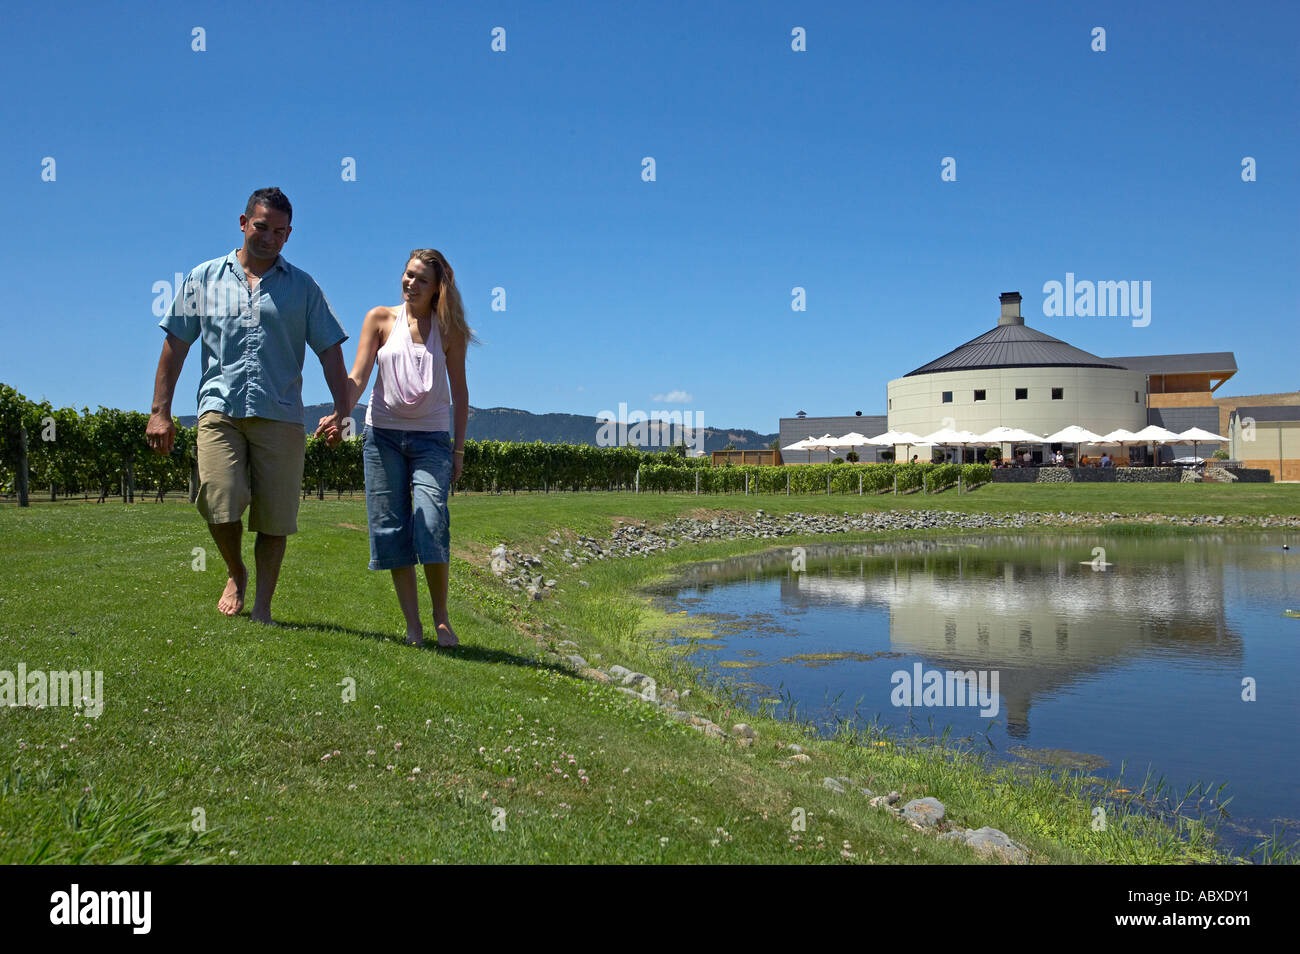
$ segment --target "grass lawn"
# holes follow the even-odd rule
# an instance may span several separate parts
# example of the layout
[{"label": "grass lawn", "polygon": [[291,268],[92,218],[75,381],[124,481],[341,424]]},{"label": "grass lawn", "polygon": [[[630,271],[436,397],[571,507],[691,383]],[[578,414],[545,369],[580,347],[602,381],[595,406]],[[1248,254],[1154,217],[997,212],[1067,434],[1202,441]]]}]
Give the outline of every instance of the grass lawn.
[{"label": "grass lawn", "polygon": [[[560,581],[555,598],[531,604],[510,593],[487,569],[489,549],[502,541],[534,552],[561,529],[604,539],[618,518],[656,523],[702,509],[822,512],[903,507],[1000,512],[1019,510],[1263,515],[1300,513],[1300,485],[985,486],[968,495],[789,497],[599,494],[459,495],[453,499],[452,617],[464,646],[452,652],[402,646],[402,623],[388,573],[369,572],[363,500],[305,500],[274,603],[275,628],[222,617],[215,608],[225,572],[201,518],[187,503],[64,503],[0,509],[0,670],[103,670],[104,712],[97,720],[57,707],[0,709],[0,861],[316,863],[453,862],[975,862],[970,850],[914,831],[855,796],[836,796],[820,786],[823,776],[849,776],[878,792],[937,796],[958,824],[1000,827],[1044,862],[1166,862],[1216,859],[1197,825],[1176,832],[1136,815],[1112,812],[1106,832],[1090,830],[1091,800],[1073,784],[981,765],[944,749],[900,747],[885,739],[810,739],[803,726],[739,712],[728,697],[693,684],[690,663],[654,647],[663,624],[638,588],[685,562],[759,550],[773,541],[712,543],[648,557],[546,570]],[[664,686],[695,689],[690,707],[725,725],[748,721],[759,735],[753,748],[707,738],[605,685],[577,677],[554,661],[557,640],[574,639],[584,656],[649,672]],[[780,746],[798,740],[812,762],[787,769]],[[207,570],[192,570],[195,546],[207,549]],[[807,815],[806,831],[791,830],[799,810]]]}]

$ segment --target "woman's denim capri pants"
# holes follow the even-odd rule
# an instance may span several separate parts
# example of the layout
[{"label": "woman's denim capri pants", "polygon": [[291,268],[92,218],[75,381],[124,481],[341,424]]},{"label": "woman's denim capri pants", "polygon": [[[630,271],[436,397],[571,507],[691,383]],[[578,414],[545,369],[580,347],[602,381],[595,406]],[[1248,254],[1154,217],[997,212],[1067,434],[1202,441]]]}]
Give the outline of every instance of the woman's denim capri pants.
[{"label": "woman's denim capri pants", "polygon": [[449,562],[450,541],[447,496],[452,474],[452,448],[449,431],[410,431],[369,426],[365,427],[363,455],[371,554],[369,569],[380,570],[423,564]]}]

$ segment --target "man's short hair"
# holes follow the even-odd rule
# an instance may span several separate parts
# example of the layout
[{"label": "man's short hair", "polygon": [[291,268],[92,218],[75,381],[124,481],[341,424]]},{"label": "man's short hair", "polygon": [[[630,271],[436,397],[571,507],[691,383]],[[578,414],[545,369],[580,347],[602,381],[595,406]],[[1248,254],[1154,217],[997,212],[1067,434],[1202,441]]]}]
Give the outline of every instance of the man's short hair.
[{"label": "man's short hair", "polygon": [[257,205],[265,206],[273,210],[283,212],[292,220],[292,206],[289,200],[278,187],[269,187],[256,190],[249,197],[244,215],[251,218]]}]

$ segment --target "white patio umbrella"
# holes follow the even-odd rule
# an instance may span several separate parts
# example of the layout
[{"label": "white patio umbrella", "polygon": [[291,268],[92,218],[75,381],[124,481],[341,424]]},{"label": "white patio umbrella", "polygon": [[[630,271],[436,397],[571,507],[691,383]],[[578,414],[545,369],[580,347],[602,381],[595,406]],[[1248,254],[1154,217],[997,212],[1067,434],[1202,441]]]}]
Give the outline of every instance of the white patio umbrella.
[{"label": "white patio umbrella", "polygon": [[1102,437],[1102,441],[1096,442],[1106,445],[1114,444],[1118,445],[1123,453],[1127,443],[1136,442],[1140,440],[1135,433],[1122,428],[1110,432]]},{"label": "white patio umbrella", "polygon": [[804,450],[809,452],[808,457],[808,461],[810,464],[810,452],[811,448],[809,442],[815,440],[812,438],[806,438],[782,448],[783,451],[791,451]]},{"label": "white patio umbrella", "polygon": [[842,436],[837,439],[837,446],[842,447],[848,447],[851,451],[855,452],[857,446],[864,446],[874,444],[874,441],[857,432],[851,432]]},{"label": "white patio umbrella", "polygon": [[1179,435],[1175,433],[1157,425],[1149,425],[1135,433],[1136,439],[1145,443],[1174,443],[1178,441]]},{"label": "white patio umbrella", "polygon": [[1071,425],[1042,439],[1047,443],[1071,443],[1076,445],[1076,467],[1078,462],[1080,444],[1095,444],[1102,441],[1102,436],[1078,425]]},{"label": "white patio umbrella", "polygon": [[998,426],[981,435],[976,443],[985,444],[996,444],[1000,445],[1004,443],[1015,444],[1041,444],[1043,440],[1042,436],[1022,429],[1005,426]]},{"label": "white patio umbrella", "polygon": [[919,446],[923,443],[923,438],[911,432],[896,431],[892,429],[871,439],[871,443],[883,446],[893,446],[895,455],[894,459],[897,463],[896,449],[898,445]]},{"label": "white patio umbrella", "polygon": [[1199,442],[1214,442],[1221,443],[1227,441],[1228,438],[1203,429],[1198,427],[1194,427],[1178,435],[1183,442],[1190,441],[1194,443],[1194,448],[1193,457],[1197,457],[1198,446]]},{"label": "white patio umbrella", "polygon": [[979,442],[980,436],[965,430],[957,430],[950,428],[943,428],[933,433],[925,436],[924,440],[932,445],[948,446],[959,445],[964,449],[966,445]]},{"label": "white patio umbrella", "polygon": [[808,438],[807,449],[812,450],[826,450],[828,455],[828,464],[830,460],[830,454],[832,450],[836,449],[840,446],[832,435],[826,433],[820,438]]},{"label": "white patio umbrella", "polygon": [[1180,435],[1157,425],[1149,425],[1135,433],[1135,437],[1139,440],[1147,442],[1168,443],[1174,442],[1179,439]]},{"label": "white patio umbrella", "polygon": [[1042,436],[1022,429],[1005,426],[999,426],[979,436],[979,443],[1041,443],[1043,440]]}]

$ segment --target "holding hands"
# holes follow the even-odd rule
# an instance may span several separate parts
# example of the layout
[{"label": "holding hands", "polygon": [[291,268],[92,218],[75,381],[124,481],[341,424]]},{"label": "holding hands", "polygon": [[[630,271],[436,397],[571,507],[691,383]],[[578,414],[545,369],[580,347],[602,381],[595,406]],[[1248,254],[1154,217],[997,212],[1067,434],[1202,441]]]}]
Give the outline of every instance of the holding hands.
[{"label": "holding hands", "polygon": [[343,422],[347,417],[337,412],[320,418],[314,436],[326,438],[327,446],[331,448],[337,447],[343,439]]}]

